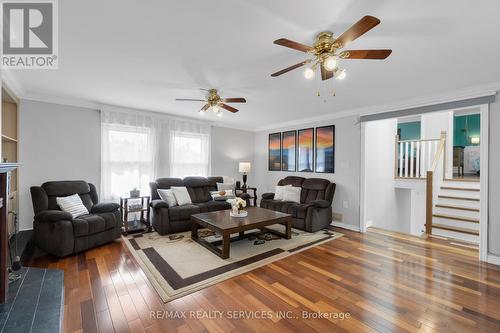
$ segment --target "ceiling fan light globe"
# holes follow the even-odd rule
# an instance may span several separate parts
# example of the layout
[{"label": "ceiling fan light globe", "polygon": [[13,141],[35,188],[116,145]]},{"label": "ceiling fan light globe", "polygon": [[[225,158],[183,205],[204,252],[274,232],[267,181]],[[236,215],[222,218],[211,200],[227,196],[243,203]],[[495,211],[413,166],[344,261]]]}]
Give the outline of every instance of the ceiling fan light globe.
[{"label": "ceiling fan light globe", "polygon": [[338,70],[335,75],[335,76],[337,80],[344,80],[346,76],[346,70],[344,69],[340,70]]},{"label": "ceiling fan light globe", "polygon": [[213,107],[212,105],[212,110],[214,113],[218,113],[220,112],[220,108],[216,105],[214,105]]},{"label": "ceiling fan light globe", "polygon": [[337,57],[332,55],[326,58],[324,62],[324,65],[327,70],[331,71],[337,68],[338,62]]},{"label": "ceiling fan light globe", "polygon": [[314,70],[310,68],[306,68],[304,71],[304,77],[309,80],[313,79],[315,75],[315,74]]}]

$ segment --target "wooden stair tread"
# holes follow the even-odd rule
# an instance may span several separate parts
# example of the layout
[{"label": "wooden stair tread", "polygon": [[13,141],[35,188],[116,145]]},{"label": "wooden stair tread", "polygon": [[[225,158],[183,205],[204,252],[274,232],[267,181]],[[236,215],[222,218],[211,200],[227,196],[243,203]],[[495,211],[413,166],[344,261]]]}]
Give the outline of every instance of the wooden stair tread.
[{"label": "wooden stair tread", "polygon": [[458,206],[449,205],[437,204],[436,207],[441,208],[451,209],[462,210],[467,211],[478,212],[480,211],[479,208],[464,207]]},{"label": "wooden stair tread", "polygon": [[445,186],[443,186],[439,187],[443,190],[450,190],[465,191],[476,192],[480,192],[480,189],[472,188],[455,187]]},{"label": "wooden stair tread", "polygon": [[475,223],[479,223],[479,220],[477,219],[465,217],[456,216],[452,215],[444,214],[433,214],[432,216],[434,217],[443,218],[460,221]]},{"label": "wooden stair tread", "polygon": [[468,234],[475,235],[479,236],[479,231],[466,228],[457,227],[444,225],[440,224],[433,223],[432,226],[433,228],[451,231]]},{"label": "wooden stair tread", "polygon": [[478,198],[472,198],[462,197],[452,196],[442,195],[438,195],[438,198],[447,199],[465,200],[471,201],[475,201],[479,202],[481,200]]}]

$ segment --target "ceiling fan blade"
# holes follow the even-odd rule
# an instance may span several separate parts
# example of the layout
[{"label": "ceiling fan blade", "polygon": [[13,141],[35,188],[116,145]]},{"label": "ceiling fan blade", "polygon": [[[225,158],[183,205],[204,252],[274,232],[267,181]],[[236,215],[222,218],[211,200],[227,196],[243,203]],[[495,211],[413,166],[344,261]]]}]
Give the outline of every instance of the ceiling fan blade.
[{"label": "ceiling fan blade", "polygon": [[380,49],[378,50],[347,50],[340,53],[340,57],[344,59],[376,59],[380,60],[385,59],[392,53],[392,50],[388,49]]},{"label": "ceiling fan blade", "polygon": [[325,68],[323,64],[321,64],[321,76],[322,80],[327,80],[332,78],[333,76],[333,71],[330,71]]},{"label": "ceiling fan blade", "polygon": [[312,62],[309,59],[302,62],[291,66],[281,70],[270,75],[273,77],[276,77],[283,74],[300,67],[306,64]]},{"label": "ceiling fan blade", "polygon": [[224,102],[231,103],[246,103],[246,99],[244,98],[225,98],[221,100]]},{"label": "ceiling fan blade", "polygon": [[284,38],[282,38],[275,40],[274,43],[275,44],[286,47],[303,52],[307,52],[312,51],[315,49],[313,47],[306,45]]},{"label": "ceiling fan blade", "polygon": [[209,109],[210,105],[208,104],[207,104],[203,106],[200,111],[205,111]]},{"label": "ceiling fan blade", "polygon": [[378,18],[371,16],[365,16],[357,22],[346,31],[338,38],[337,38],[335,42],[340,44],[340,47],[344,47],[346,45],[350,42],[356,39],[370,30],[379,24],[380,20]]},{"label": "ceiling fan blade", "polygon": [[220,103],[219,106],[227,110],[228,111],[235,113],[239,111],[239,110],[228,105],[223,103]]},{"label": "ceiling fan blade", "polygon": [[199,101],[204,102],[207,100],[199,99],[187,99],[177,98],[176,101]]}]

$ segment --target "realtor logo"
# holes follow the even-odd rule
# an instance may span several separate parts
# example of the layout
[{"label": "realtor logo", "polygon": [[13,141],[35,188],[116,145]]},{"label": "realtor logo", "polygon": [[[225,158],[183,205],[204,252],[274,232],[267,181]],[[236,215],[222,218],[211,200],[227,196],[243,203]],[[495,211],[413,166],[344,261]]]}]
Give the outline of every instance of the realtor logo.
[{"label": "realtor logo", "polygon": [[35,1],[3,1],[1,7],[3,20],[1,25],[2,29],[2,68],[25,69],[56,69],[58,64],[57,13],[57,4],[55,0]]}]

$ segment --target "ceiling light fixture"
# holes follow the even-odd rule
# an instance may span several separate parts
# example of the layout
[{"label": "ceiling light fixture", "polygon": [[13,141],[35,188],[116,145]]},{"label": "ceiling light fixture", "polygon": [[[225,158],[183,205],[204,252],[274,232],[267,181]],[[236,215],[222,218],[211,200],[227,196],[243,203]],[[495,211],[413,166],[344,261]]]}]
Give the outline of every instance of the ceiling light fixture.
[{"label": "ceiling light fixture", "polygon": [[315,75],[315,73],[313,69],[311,68],[306,68],[304,72],[304,77],[309,80],[313,79]]},{"label": "ceiling light fixture", "polygon": [[212,106],[212,111],[215,113],[219,113],[220,111],[220,110],[217,104]]},{"label": "ceiling light fixture", "polygon": [[346,75],[346,70],[344,69],[338,69],[335,73],[335,77],[337,80],[341,80],[345,79]]},{"label": "ceiling light fixture", "polygon": [[327,70],[331,71],[337,68],[338,62],[337,57],[333,55],[331,55],[327,57],[326,58],[324,61],[324,65]]}]

